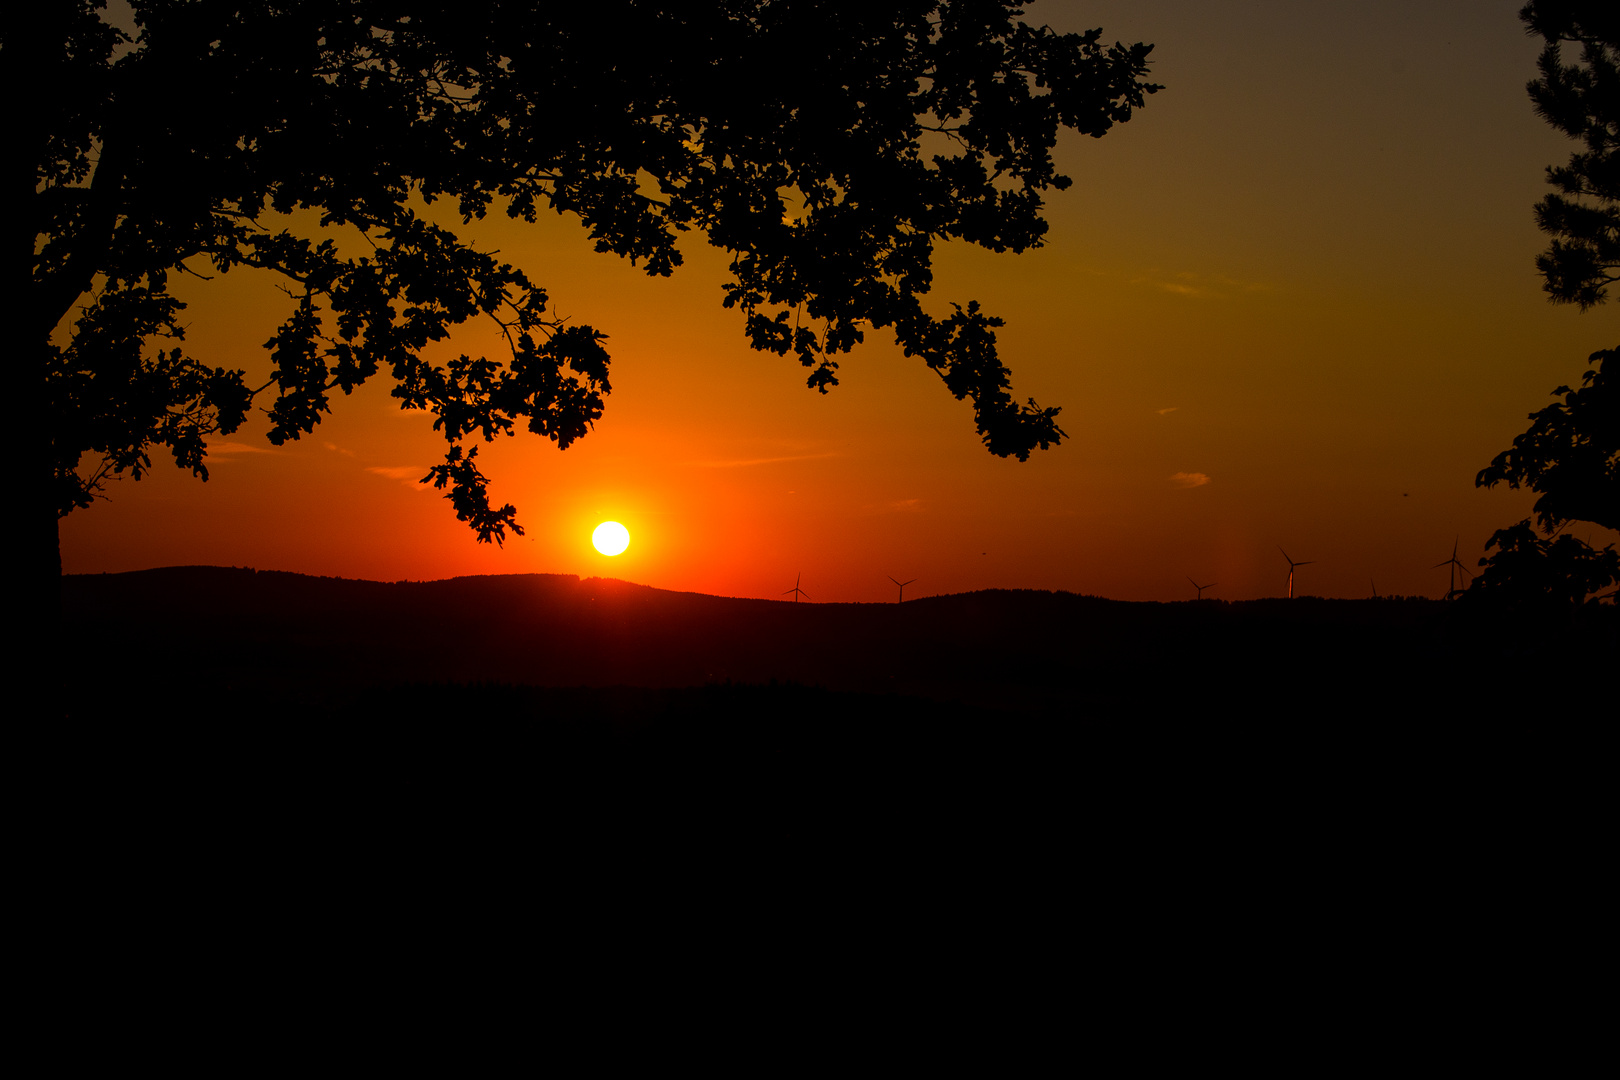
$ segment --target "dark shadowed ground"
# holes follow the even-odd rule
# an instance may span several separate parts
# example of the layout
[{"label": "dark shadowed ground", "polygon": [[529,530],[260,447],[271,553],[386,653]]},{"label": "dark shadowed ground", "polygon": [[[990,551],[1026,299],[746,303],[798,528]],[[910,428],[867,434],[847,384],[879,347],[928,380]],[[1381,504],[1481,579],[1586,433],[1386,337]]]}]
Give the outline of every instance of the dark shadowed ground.
[{"label": "dark shadowed ground", "polygon": [[[1239,734],[1263,727],[1270,738],[1329,733],[1479,731],[1528,722],[1617,643],[1613,609],[1546,625],[1481,621],[1444,602],[1422,599],[1132,603],[1064,593],[996,590],[886,604],[798,604],[669,592],[607,579],[522,575],[389,584],[237,569],[186,567],[64,580],[68,652],[83,659],[62,706],[75,720],[194,719],[235,722],[380,724],[526,720],[562,739],[650,745],[682,732],[725,728],[723,739],[786,745],[830,737],[910,740],[918,732],[955,726],[1043,744],[1060,731],[1148,738],[1152,732]],[[1571,693],[1560,712],[1577,716],[1588,706]]]},{"label": "dark shadowed ground", "polygon": [[[1487,622],[1435,600],[1124,603],[1059,593],[993,591],[883,605],[789,604],[672,593],[613,581],[540,575],[389,584],[208,567],[66,579],[67,636],[75,668],[49,739],[13,760],[32,816],[72,827],[49,856],[111,883],[176,879],[295,906],[332,882],[387,881],[396,896],[451,890],[519,906],[580,894],[632,926],[699,897],[712,918],[771,939],[877,941],[960,971],[959,940],[1038,968],[1049,955],[1078,970],[1098,954],[1115,957],[1125,995],[1165,992],[1155,973],[1172,963],[1190,995],[1223,998],[1238,975],[1287,988],[1336,970],[1344,994],[1399,995],[1430,1024],[1423,971],[1484,988],[1519,959],[1479,945],[1526,911],[1561,909],[1594,891],[1593,824],[1607,819],[1614,621]],[[1417,981],[1392,987],[1395,965]]]}]

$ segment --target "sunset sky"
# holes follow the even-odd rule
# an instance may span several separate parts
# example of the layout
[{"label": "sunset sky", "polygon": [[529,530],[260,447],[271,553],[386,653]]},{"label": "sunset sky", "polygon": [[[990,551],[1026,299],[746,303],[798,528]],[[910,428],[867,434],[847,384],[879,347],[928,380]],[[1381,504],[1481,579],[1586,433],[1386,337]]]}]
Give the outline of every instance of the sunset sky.
[{"label": "sunset sky", "polygon": [[[160,457],[150,478],[110,485],[109,499],[62,522],[63,567],[69,574],[206,563],[384,580],[537,572],[609,576],[667,589],[778,598],[799,576],[812,601],[893,601],[892,577],[915,580],[906,598],[995,587],[1057,589],[1135,600],[1191,599],[1190,575],[1221,600],[1280,595],[1288,574],[1279,546],[1301,561],[1300,590],[1333,597],[1443,593],[1453,540],[1471,567],[1491,532],[1528,514],[1529,494],[1474,489],[1473,478],[1562,384],[1577,382],[1592,351],[1620,344],[1615,304],[1584,313],[1545,302],[1533,258],[1546,246],[1531,217],[1547,165],[1565,161],[1572,145],[1535,116],[1524,91],[1540,47],[1515,16],[1521,0],[1415,0],[1334,5],[1161,0],[1031,3],[1026,19],[1067,31],[1103,26],[1106,40],[1154,42],[1152,78],[1167,87],[1103,140],[1065,135],[1056,156],[1075,186],[1050,195],[1046,247],[1015,257],[955,244],[938,251],[932,311],[974,299],[1007,321],[998,338],[1019,397],[1061,407],[1067,441],[1022,463],[990,457],[975,434],[970,406],[879,332],[844,362],[831,395],[810,392],[795,360],[749,351],[738,314],[720,307],[727,255],[688,234],[683,268],[662,280],[592,249],[576,219],[552,216],[535,227],[494,218],[459,231],[525,269],[552,297],[553,311],[608,333],[614,390],[596,430],[564,453],[534,435],[504,439],[480,451],[494,502],[515,502],[527,535],[480,546],[439,494],[417,482],[445,447],[426,413],[400,413],[380,375],[301,442],[270,448],[262,418],[213,447],[206,485]],[[262,378],[270,363],[262,346],[289,308],[271,282],[240,270],[219,281],[185,283],[191,353]],[[592,528],[610,518],[629,527],[630,549],[610,559],[591,548]],[[493,326],[469,324],[442,354],[498,352]],[[1615,536],[1577,525],[1575,534],[1605,543]]]}]

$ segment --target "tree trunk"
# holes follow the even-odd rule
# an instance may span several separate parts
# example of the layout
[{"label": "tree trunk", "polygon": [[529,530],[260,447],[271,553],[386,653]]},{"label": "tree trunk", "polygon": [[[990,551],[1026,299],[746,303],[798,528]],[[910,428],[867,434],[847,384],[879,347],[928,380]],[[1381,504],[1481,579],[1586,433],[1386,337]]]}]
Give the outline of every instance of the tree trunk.
[{"label": "tree trunk", "polygon": [[[12,625],[23,639],[24,684],[62,686],[61,681],[52,677],[62,654],[59,641],[61,614],[61,560],[54,472],[53,428],[48,383],[49,341],[23,338],[12,355],[14,425],[10,433],[22,477],[18,511],[11,531],[16,553],[11,571],[13,587],[20,591]],[[6,327],[19,328],[27,325],[31,250],[27,262],[17,258],[14,244],[8,244],[1,316]]]},{"label": "tree trunk", "polygon": [[48,106],[31,107],[29,102],[58,85],[63,65],[64,45],[73,16],[71,5],[51,3],[8,35],[0,68],[0,93],[12,106],[8,115],[6,152],[0,155],[0,205],[7,207],[0,223],[0,321],[11,344],[8,354],[11,428],[9,442],[20,473],[19,509],[11,530],[17,554],[11,572],[16,603],[12,625],[22,638],[20,690],[43,689],[46,706],[33,712],[62,716],[61,643],[61,561],[54,476],[53,423],[49,389],[50,327],[40,328],[42,314],[34,275],[38,166],[46,152]]}]

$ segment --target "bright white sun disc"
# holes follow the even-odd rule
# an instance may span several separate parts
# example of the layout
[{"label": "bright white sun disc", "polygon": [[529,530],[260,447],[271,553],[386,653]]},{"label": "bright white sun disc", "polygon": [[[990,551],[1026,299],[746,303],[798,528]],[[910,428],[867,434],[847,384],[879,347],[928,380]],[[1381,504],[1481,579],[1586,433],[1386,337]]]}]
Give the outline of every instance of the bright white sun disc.
[{"label": "bright white sun disc", "polygon": [[630,539],[628,531],[623,525],[615,521],[606,521],[597,526],[592,535],[592,542],[596,549],[604,555],[615,556],[626,550]]}]

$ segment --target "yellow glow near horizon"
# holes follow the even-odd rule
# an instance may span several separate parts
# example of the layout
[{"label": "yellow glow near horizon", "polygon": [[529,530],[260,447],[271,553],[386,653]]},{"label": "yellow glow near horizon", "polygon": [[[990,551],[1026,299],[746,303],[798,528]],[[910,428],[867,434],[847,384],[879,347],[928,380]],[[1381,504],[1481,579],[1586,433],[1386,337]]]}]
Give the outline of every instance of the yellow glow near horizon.
[{"label": "yellow glow near horizon", "polygon": [[604,555],[617,556],[627,549],[630,539],[628,531],[623,525],[615,521],[607,521],[598,525],[592,535],[592,542],[596,549]]}]

